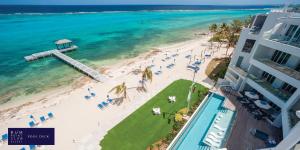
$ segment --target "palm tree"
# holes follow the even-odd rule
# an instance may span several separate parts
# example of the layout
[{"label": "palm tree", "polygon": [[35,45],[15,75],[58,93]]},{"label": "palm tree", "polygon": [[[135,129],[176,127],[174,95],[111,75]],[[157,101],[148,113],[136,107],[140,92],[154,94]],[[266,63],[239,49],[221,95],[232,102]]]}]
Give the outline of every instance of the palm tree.
[{"label": "palm tree", "polygon": [[115,95],[116,94],[118,95],[123,94],[123,96],[126,100],[127,96],[127,87],[124,81],[122,84],[116,86],[109,91],[110,92],[115,91]]},{"label": "palm tree", "polygon": [[153,77],[152,70],[148,67],[147,66],[143,72],[142,70],[142,81],[141,79],[142,86],[141,87],[144,91],[146,89],[145,86],[145,81],[149,80],[152,81]]},{"label": "palm tree", "polygon": [[215,24],[211,24],[209,27],[209,31],[213,33],[216,33],[218,28],[217,24],[213,23]]},{"label": "palm tree", "polygon": [[250,15],[244,20],[244,22],[243,23],[245,27],[249,27],[251,24],[254,17]]},{"label": "palm tree", "polygon": [[238,40],[239,36],[233,33],[230,33],[227,37],[226,39],[227,41],[226,49],[227,48],[226,52],[226,56],[227,56],[228,50],[230,47],[234,47]]},{"label": "palm tree", "polygon": [[236,34],[239,34],[242,29],[243,23],[241,20],[238,20],[236,19],[232,21],[231,26],[232,27],[230,27],[232,32]]},{"label": "palm tree", "polygon": [[220,26],[219,29],[220,27],[220,31],[223,35],[224,33],[224,32],[228,31],[229,28],[228,28],[227,24],[223,22]]},{"label": "palm tree", "polygon": [[217,34],[213,35],[213,37],[208,41],[211,42],[217,42],[218,44],[217,49],[219,50],[222,44],[222,38],[220,34]]}]

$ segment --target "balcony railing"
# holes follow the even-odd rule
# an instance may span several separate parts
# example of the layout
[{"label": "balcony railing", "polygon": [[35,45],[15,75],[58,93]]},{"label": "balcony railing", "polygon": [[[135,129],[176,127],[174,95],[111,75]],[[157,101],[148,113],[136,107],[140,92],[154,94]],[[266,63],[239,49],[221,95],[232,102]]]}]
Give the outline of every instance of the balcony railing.
[{"label": "balcony railing", "polygon": [[248,74],[248,78],[252,79],[255,82],[268,91],[280,99],[284,101],[286,101],[291,97],[289,96],[293,95],[280,89],[275,88],[268,82],[263,79],[260,79],[256,77],[256,76],[252,74]]},{"label": "balcony railing", "polygon": [[292,39],[290,38],[292,37],[288,37],[280,35],[271,35],[269,39],[273,41],[279,42],[285,44],[287,44],[292,46],[299,47],[300,49],[300,41]]},{"label": "balcony railing", "polygon": [[257,58],[259,59],[255,59],[264,64],[265,64],[270,67],[289,76],[298,80],[300,80],[300,72],[297,71],[293,69],[286,66],[281,65],[272,61],[268,59],[261,59]]},{"label": "balcony railing", "polygon": [[277,42],[284,44],[290,45],[296,47],[300,48],[300,38],[298,37],[292,37],[286,36],[279,34],[272,34],[272,30],[264,32],[263,36],[266,40],[267,39]]}]

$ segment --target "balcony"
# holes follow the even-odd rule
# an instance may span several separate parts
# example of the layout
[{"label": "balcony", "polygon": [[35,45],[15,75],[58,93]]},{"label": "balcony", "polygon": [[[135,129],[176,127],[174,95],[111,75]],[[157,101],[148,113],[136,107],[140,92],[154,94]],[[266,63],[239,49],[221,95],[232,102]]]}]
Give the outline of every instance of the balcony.
[{"label": "balcony", "polygon": [[298,100],[291,108],[288,113],[289,113],[289,116],[291,128],[295,125],[300,121],[300,118],[296,116],[296,111],[300,110],[300,99],[298,99]]},{"label": "balcony", "polygon": [[272,68],[289,76],[297,80],[300,80],[300,72],[297,71],[293,69],[286,66],[281,65],[272,61],[268,59],[258,59],[256,60]]},{"label": "balcony", "polygon": [[256,15],[256,16],[253,20],[252,25],[250,31],[250,33],[255,34],[259,34],[264,24],[267,17],[267,15],[265,14],[258,14],[260,15]]},{"label": "balcony", "polygon": [[277,23],[274,23],[274,25],[272,29],[267,31],[263,33],[264,38],[269,40],[284,44],[299,48],[300,48],[300,23],[299,25],[300,20],[300,16],[289,16],[291,17],[286,17],[278,18]]},{"label": "balcony", "polygon": [[269,39],[273,41],[278,42],[280,43],[289,45],[300,48],[300,41],[299,37],[298,39],[293,38],[292,40],[291,37],[288,37],[280,35],[271,35]]},{"label": "balcony", "polygon": [[260,79],[255,76],[256,75],[250,74],[248,76],[249,80],[250,79],[263,88],[279,99],[285,102],[289,99],[292,94],[286,92],[280,89],[275,88],[268,82],[263,79]]},{"label": "balcony", "polygon": [[229,69],[237,74],[239,74],[240,77],[246,77],[247,75],[247,74],[246,70],[239,67],[233,66],[229,66]]}]

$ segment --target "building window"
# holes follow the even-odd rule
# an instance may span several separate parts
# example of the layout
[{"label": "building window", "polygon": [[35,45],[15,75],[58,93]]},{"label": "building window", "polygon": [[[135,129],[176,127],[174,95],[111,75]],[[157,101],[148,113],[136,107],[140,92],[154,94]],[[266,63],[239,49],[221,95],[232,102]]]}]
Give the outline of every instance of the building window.
[{"label": "building window", "polygon": [[242,56],[239,56],[236,64],[237,65],[235,66],[240,68],[241,64],[242,64],[243,58]]},{"label": "building window", "polygon": [[277,63],[280,64],[286,64],[286,63],[290,57],[291,55],[287,53],[280,51],[276,50],[271,58],[272,61]]},{"label": "building window", "polygon": [[299,62],[295,70],[299,72],[300,72],[300,64]]},{"label": "building window", "polygon": [[297,30],[298,26],[299,25],[290,25],[288,29],[284,35],[285,35],[285,39],[283,40],[288,41],[293,37],[291,36],[293,36],[295,31]]},{"label": "building window", "polygon": [[256,41],[251,39],[247,39],[245,42],[244,46],[242,50],[242,52],[250,53]]},{"label": "building window", "polygon": [[296,88],[291,85],[287,83],[284,83],[281,88],[283,90],[291,94],[293,94],[296,90]]},{"label": "building window", "polygon": [[262,78],[264,79],[271,84],[274,82],[275,78],[274,76],[264,71],[262,74]]}]

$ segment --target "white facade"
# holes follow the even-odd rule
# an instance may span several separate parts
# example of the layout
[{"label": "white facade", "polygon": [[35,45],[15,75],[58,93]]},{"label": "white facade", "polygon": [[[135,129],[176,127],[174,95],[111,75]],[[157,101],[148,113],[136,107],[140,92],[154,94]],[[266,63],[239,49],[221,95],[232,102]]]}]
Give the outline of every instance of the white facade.
[{"label": "white facade", "polygon": [[[284,139],[280,146],[292,148],[300,140],[300,136],[291,143],[284,140],[289,138],[289,135],[294,136],[298,134],[293,132],[298,132],[298,129],[292,129],[295,128],[300,128],[300,124],[291,121],[291,114],[295,113],[295,109],[300,109],[300,107],[296,108],[296,103],[300,103],[300,22],[300,14],[283,12],[269,12],[271,13],[257,15],[253,21],[252,25],[248,28],[243,29],[229,65],[225,78],[233,88],[240,91],[251,90],[255,90],[263,96],[265,100],[269,101],[278,112],[269,122],[278,127],[282,127]],[[285,144],[293,144],[289,146]]]}]

